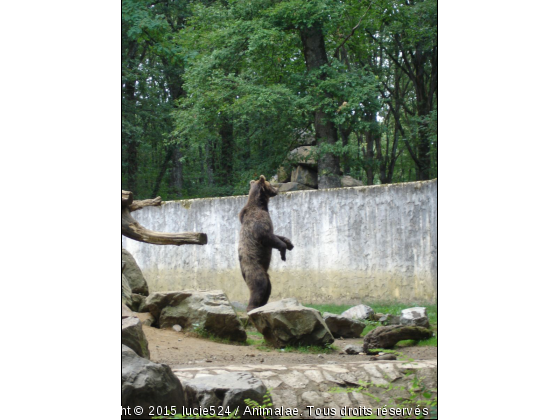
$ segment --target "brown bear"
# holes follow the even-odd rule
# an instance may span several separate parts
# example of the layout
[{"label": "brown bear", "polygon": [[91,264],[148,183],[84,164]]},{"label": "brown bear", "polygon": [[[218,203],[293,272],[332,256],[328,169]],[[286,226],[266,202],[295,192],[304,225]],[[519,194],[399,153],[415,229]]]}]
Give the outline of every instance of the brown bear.
[{"label": "brown bear", "polygon": [[242,225],[241,230],[238,250],[241,269],[243,277],[250,291],[250,298],[247,311],[263,306],[267,303],[271,293],[271,285],[269,276],[267,272],[271,261],[272,248],[279,249],[282,261],[286,261],[286,249],[292,250],[294,246],[289,239],[274,234],[272,221],[268,212],[268,200],[278,194],[277,190],[261,175],[259,181],[251,181],[248,201],[239,214],[239,218]]}]

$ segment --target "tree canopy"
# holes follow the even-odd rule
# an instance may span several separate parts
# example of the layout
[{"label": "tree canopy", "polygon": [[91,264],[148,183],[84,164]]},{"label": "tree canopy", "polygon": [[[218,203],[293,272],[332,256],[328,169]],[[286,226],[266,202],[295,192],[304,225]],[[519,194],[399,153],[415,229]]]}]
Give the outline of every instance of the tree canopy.
[{"label": "tree canopy", "polygon": [[302,137],[315,137],[319,152],[319,188],[337,186],[343,173],[362,180],[367,185],[430,179],[437,176],[437,4],[435,0],[413,1],[255,0],[173,1],[122,0],[122,185],[142,199],[159,195],[166,199],[246,194],[250,180],[262,174],[270,178]]}]

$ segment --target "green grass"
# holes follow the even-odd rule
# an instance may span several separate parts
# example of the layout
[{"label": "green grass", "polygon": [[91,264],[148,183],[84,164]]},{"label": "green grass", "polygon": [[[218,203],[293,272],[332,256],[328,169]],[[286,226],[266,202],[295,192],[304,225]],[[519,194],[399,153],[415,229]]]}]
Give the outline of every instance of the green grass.
[{"label": "green grass", "polygon": [[[406,347],[414,345],[421,346],[432,346],[437,347],[437,304],[423,303],[419,302],[415,303],[385,302],[380,302],[376,303],[364,303],[369,306],[377,313],[400,315],[403,309],[414,307],[426,307],[431,328],[436,335],[430,339],[417,341],[411,340],[404,340],[398,343],[396,347]],[[305,306],[316,309],[322,314],[328,312],[335,314],[339,314],[356,305],[315,304],[305,304]],[[366,321],[366,326],[361,335],[363,337],[373,329],[381,325],[380,322]]]}]

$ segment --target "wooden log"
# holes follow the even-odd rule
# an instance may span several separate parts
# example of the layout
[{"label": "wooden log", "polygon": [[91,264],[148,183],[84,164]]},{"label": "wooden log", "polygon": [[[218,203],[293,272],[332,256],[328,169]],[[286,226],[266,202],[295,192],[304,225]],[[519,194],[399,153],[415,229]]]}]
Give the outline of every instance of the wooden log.
[{"label": "wooden log", "polygon": [[158,245],[178,245],[190,244],[203,245],[207,244],[207,235],[203,233],[184,232],[178,233],[167,233],[152,231],[141,226],[131,215],[128,207],[122,207],[121,216],[121,231],[122,235],[137,241]]},{"label": "wooden log", "polygon": [[150,206],[161,206],[162,202],[161,196],[160,198],[159,196],[154,199],[138,200],[134,200],[128,207],[130,212],[131,212]]},{"label": "wooden log", "polygon": [[133,202],[133,196],[132,192],[128,191],[122,190],[122,196],[121,207],[125,207],[130,206]]},{"label": "wooden log", "polygon": [[396,343],[402,340],[420,340],[432,337],[432,333],[428,328],[414,326],[392,325],[390,326],[381,326],[369,332],[364,338],[364,352],[367,354],[369,350],[378,349],[390,349],[394,347]]}]

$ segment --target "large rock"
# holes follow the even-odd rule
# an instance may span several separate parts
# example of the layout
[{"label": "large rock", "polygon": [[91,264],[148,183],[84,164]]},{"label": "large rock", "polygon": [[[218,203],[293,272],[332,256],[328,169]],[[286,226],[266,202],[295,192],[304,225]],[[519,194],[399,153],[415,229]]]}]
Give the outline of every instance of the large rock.
[{"label": "large rock", "polygon": [[311,345],[324,346],[334,342],[334,338],[320,314],[316,309],[308,308],[301,305],[296,299],[289,298],[274,302],[253,310],[248,313],[249,318],[268,343],[277,348],[288,346],[300,346]]},{"label": "large rock", "polygon": [[415,307],[413,308],[408,308],[401,311],[401,324],[404,325],[419,326],[427,328],[430,328],[426,307]]},{"label": "large rock", "polygon": [[121,319],[123,319],[128,317],[132,317],[133,315],[132,311],[123,303],[122,302],[121,315]]},{"label": "large rock", "polygon": [[342,317],[364,321],[369,320],[373,320],[374,312],[372,308],[363,304],[360,304],[349,309],[341,314]]},{"label": "large rock", "polygon": [[342,187],[350,187],[363,186],[363,182],[359,180],[353,178],[350,176],[346,175],[341,177],[341,183]]},{"label": "large rock", "polygon": [[[179,415],[185,403],[184,394],[182,386],[179,380],[167,365],[154,363],[144,358],[138,356],[135,352],[125,345],[122,345],[121,374],[121,407],[131,407],[130,415],[122,415],[122,419],[149,419],[153,417],[149,415],[150,406],[176,406]],[[134,414],[133,408],[139,406],[143,408],[143,414],[139,416]]]},{"label": "large rock", "polygon": [[132,255],[126,250],[122,247],[122,263],[124,263],[124,268],[123,273],[127,278],[130,286],[133,293],[135,293],[146,296],[149,294],[149,291],[147,283],[138,265]]},{"label": "large rock", "polygon": [[318,187],[318,175],[316,170],[312,168],[303,165],[299,165],[292,171],[291,178],[291,182],[294,182],[305,185],[312,188],[317,189]]},{"label": "large rock", "polygon": [[293,165],[303,165],[311,167],[317,169],[317,163],[315,155],[316,153],[316,146],[302,146],[293,150],[289,153],[287,157],[287,161]]},{"label": "large rock", "polygon": [[121,336],[121,343],[131,349],[141,357],[148,359],[150,358],[150,354],[147,339],[142,329],[141,321],[135,317],[128,317],[121,320],[122,327]]},{"label": "large rock", "polygon": [[263,405],[263,398],[267,390],[262,381],[251,374],[246,372],[226,373],[214,376],[210,375],[198,376],[192,379],[185,379],[180,377],[180,372],[176,372],[182,384],[185,396],[186,406],[194,408],[209,408],[213,406],[217,411],[219,407],[228,407],[232,413],[237,409],[239,418],[254,418],[243,416],[242,415],[247,405],[244,400],[250,399]]},{"label": "large rock", "polygon": [[202,291],[184,290],[186,291],[160,292],[150,294],[146,300],[146,307],[156,320],[160,328],[171,328],[175,325],[179,325],[184,329],[192,331],[205,331],[218,337],[241,342],[246,341],[247,335],[226,295],[221,290],[207,291]]},{"label": "large rock", "polygon": [[343,351],[347,354],[351,355],[355,355],[359,354],[363,352],[363,348],[362,346],[352,345],[348,345],[343,348]]},{"label": "large rock", "polygon": [[128,280],[124,274],[121,274],[121,300],[123,304],[132,309],[133,305],[132,294],[131,288],[129,284]]},{"label": "large rock", "polygon": [[366,325],[363,322],[331,313],[325,312],[323,315],[323,317],[327,326],[335,338],[343,337],[344,338],[358,338],[362,332]]},{"label": "large rock", "polygon": [[364,338],[364,352],[368,354],[368,350],[379,349],[390,349],[394,347],[396,343],[402,340],[418,340],[427,339],[432,336],[432,332],[426,328],[413,326],[394,325],[390,326],[381,326],[369,332]]},{"label": "large rock", "polygon": [[397,315],[390,314],[386,314],[379,318],[379,322],[383,325],[400,325],[401,323],[401,316]]},{"label": "large rock", "polygon": [[148,312],[147,307],[146,309],[145,304],[146,296],[140,295],[141,294],[132,293],[132,305],[131,309],[136,312]]},{"label": "large rock", "polygon": [[278,191],[281,192],[297,191],[306,190],[312,190],[314,189],[310,187],[296,182],[286,182],[288,183],[279,184]]},{"label": "large rock", "polygon": [[282,183],[289,182],[291,177],[291,170],[288,164],[285,166],[280,166],[277,171],[277,183]]}]

